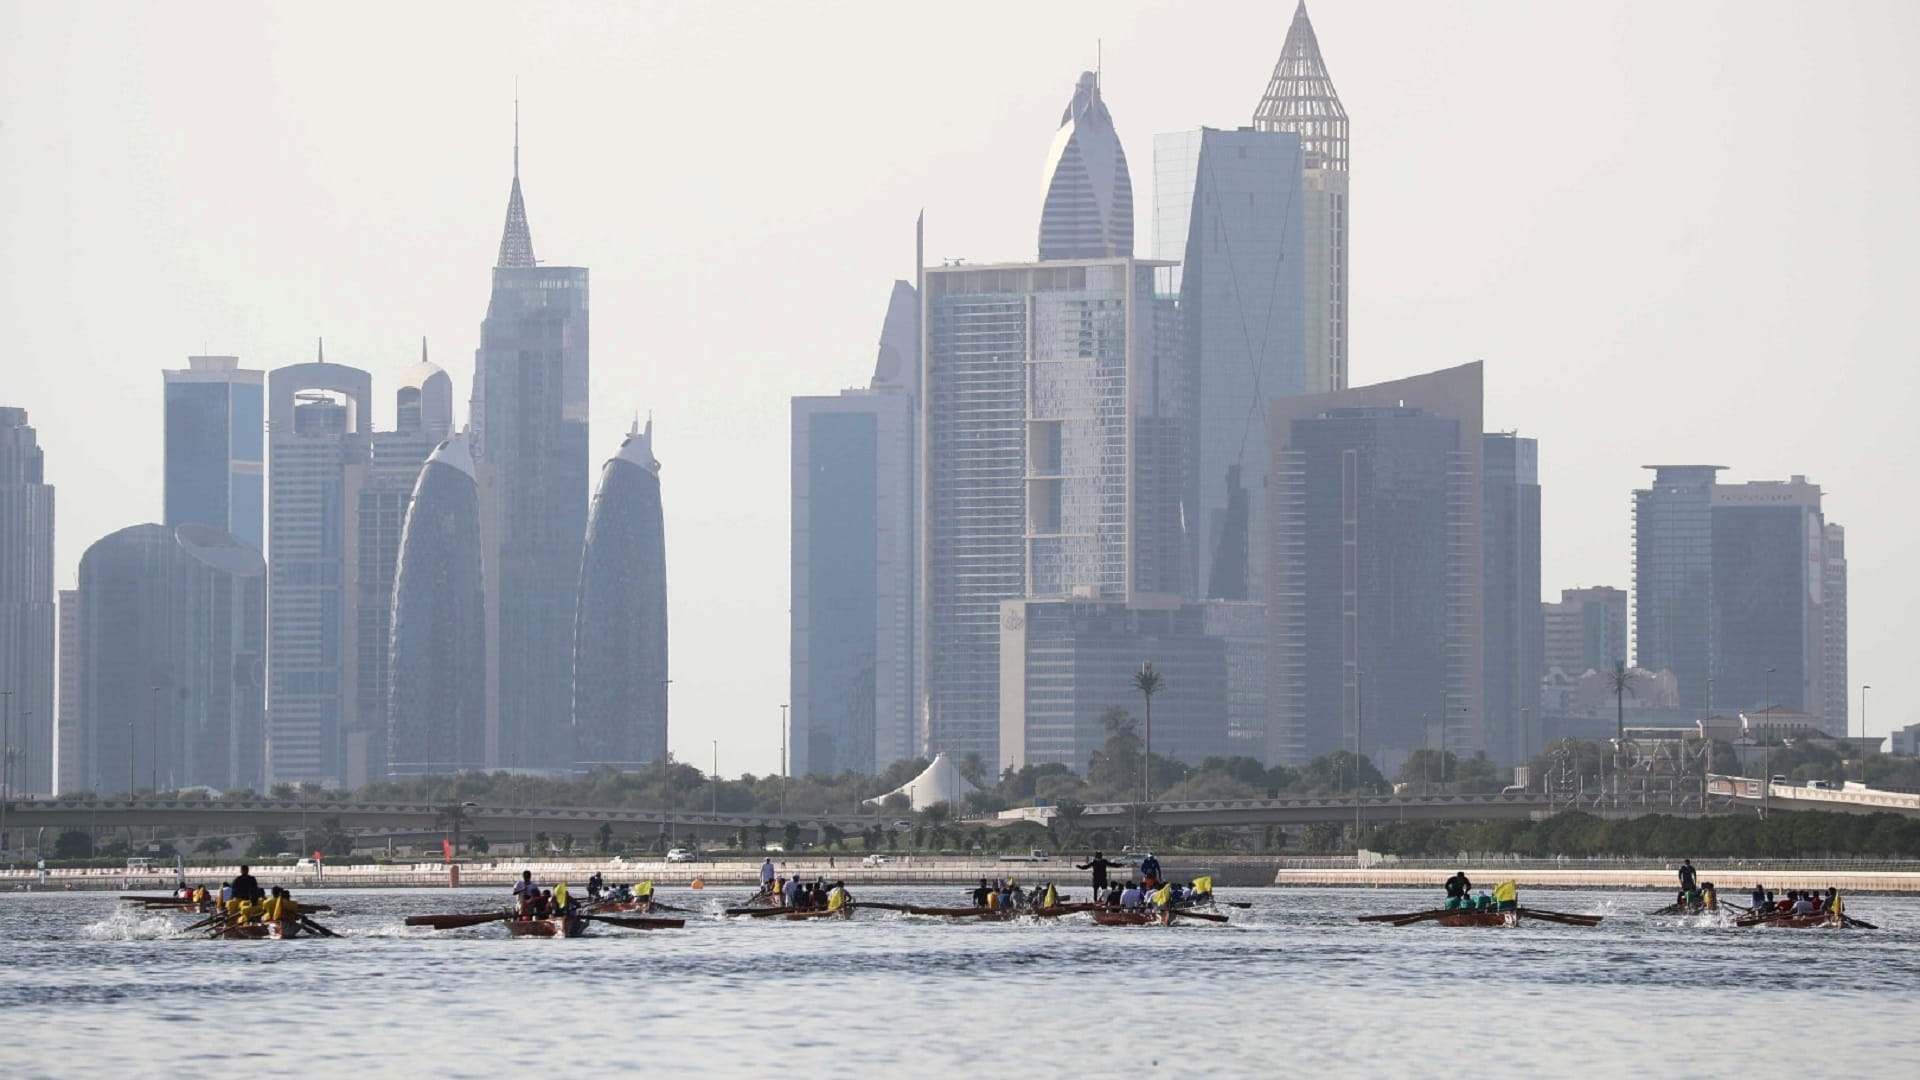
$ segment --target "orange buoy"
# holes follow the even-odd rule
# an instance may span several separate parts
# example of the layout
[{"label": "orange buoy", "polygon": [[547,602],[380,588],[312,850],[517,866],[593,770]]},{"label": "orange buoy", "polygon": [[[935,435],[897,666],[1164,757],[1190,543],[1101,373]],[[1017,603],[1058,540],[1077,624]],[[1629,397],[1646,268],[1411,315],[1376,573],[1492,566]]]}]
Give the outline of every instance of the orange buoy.
[{"label": "orange buoy", "polygon": [[701,878],[695,877],[690,883],[690,887],[695,890],[702,890],[704,887],[704,883]]}]

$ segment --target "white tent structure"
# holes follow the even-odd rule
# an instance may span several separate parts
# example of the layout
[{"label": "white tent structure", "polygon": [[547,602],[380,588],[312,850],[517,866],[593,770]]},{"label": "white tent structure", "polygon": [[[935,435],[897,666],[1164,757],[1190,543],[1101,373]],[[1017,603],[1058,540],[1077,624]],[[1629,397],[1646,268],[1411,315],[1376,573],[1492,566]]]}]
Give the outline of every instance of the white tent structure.
[{"label": "white tent structure", "polygon": [[877,805],[896,794],[908,797],[912,811],[919,811],[935,804],[945,802],[957,806],[969,793],[981,790],[978,786],[959,774],[957,765],[949,754],[943,751],[937,754],[926,768],[920,774],[894,790],[866,801],[867,805]]}]

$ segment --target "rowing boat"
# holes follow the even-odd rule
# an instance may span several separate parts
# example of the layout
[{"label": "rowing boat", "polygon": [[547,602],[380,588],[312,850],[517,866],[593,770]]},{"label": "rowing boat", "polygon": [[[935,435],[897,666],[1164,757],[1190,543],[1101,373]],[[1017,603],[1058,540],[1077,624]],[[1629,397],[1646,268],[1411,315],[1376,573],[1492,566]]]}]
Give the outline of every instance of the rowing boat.
[{"label": "rowing boat", "polygon": [[1427,922],[1449,927],[1514,927],[1524,918],[1590,928],[1602,921],[1602,916],[1563,913],[1523,907],[1504,910],[1494,909],[1436,909],[1419,912],[1358,916],[1358,922],[1386,922],[1397,927]]},{"label": "rowing boat", "polygon": [[310,936],[299,921],[280,921],[238,923],[216,930],[212,936],[223,939],[254,940],[282,940],[305,936]]},{"label": "rowing boat", "polygon": [[1158,914],[1130,911],[1097,910],[1091,914],[1096,924],[1107,926],[1135,926],[1159,924],[1170,924],[1170,914],[1163,912]]},{"label": "rowing boat", "polygon": [[830,918],[852,918],[854,904],[845,904],[841,908],[833,910],[818,910],[788,911],[784,914],[787,920],[800,920]]},{"label": "rowing boat", "polygon": [[1453,911],[1433,921],[1442,926],[1451,927],[1514,927],[1518,925],[1518,912],[1514,910],[1502,911],[1495,910]]},{"label": "rowing boat", "polygon": [[1763,926],[1797,929],[1806,928],[1828,928],[1841,929],[1848,928],[1846,922],[1839,916],[1824,912],[1805,915],[1791,915],[1762,918],[1743,916],[1735,921],[1734,925],[1740,927]]},{"label": "rowing boat", "polygon": [[502,922],[513,937],[573,938],[585,935],[586,925],[584,920],[562,916],[534,919],[510,919]]}]

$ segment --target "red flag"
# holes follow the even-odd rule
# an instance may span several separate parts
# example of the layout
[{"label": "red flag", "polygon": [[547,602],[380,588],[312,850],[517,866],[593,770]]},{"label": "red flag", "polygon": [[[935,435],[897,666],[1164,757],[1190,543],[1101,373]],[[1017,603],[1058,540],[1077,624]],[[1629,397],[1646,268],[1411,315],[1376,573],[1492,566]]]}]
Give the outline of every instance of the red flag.
[{"label": "red flag", "polygon": [[451,841],[443,838],[442,844],[443,846],[443,861],[448,862],[452,862],[453,848]]},{"label": "red flag", "polygon": [[313,853],[313,857],[316,862],[322,861],[323,853],[319,850],[315,850]]}]

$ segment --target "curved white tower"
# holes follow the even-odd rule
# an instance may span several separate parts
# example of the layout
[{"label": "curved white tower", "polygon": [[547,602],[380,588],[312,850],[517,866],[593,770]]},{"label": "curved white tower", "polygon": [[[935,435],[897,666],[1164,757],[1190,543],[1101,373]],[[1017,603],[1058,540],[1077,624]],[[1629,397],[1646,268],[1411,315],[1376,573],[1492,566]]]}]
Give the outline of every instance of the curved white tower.
[{"label": "curved white tower", "polygon": [[1092,71],[1082,73],[1050,148],[1044,178],[1044,200],[1039,237],[1039,259],[1046,260],[1131,256],[1133,252],[1133,196],[1126,158],[1101,94],[1098,77]]}]

